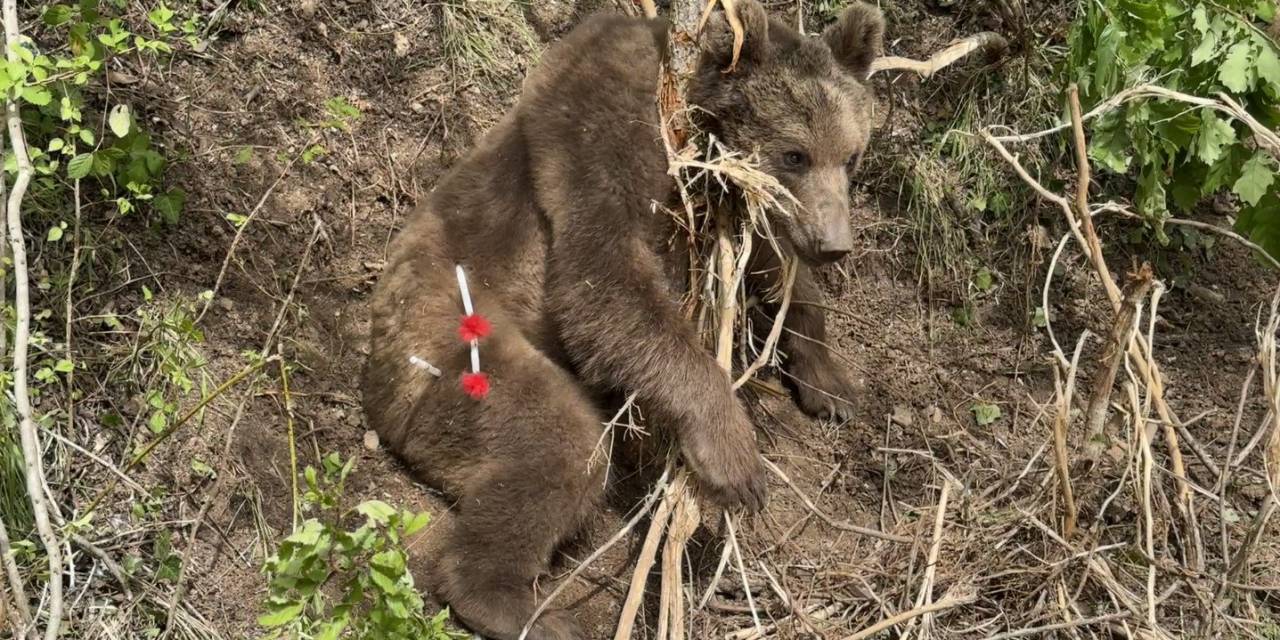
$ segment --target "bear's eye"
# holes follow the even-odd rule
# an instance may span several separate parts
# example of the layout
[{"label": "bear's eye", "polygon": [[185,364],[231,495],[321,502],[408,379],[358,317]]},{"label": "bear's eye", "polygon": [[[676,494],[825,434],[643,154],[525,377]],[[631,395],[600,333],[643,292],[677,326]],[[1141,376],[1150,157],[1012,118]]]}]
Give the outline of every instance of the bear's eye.
[{"label": "bear's eye", "polygon": [[805,153],[798,151],[790,151],[783,154],[782,158],[784,166],[791,169],[795,169],[803,167],[807,162],[808,159]]}]

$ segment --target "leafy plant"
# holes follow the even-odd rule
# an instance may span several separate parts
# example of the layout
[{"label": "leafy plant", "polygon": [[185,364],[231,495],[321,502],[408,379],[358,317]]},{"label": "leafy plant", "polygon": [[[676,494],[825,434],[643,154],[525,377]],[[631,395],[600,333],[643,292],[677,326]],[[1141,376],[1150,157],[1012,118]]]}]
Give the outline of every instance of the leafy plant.
[{"label": "leafy plant", "polygon": [[[1275,128],[1280,122],[1280,52],[1261,26],[1275,20],[1275,0],[1092,0],[1081,4],[1081,15],[1071,35],[1066,75],[1078,84],[1086,110],[1129,86],[1147,82],[1201,97],[1229,96],[1266,127]],[[1160,230],[1160,222],[1169,216],[1170,205],[1186,212],[1203,198],[1229,190],[1240,200],[1241,210],[1235,226],[1274,254],[1280,256],[1280,196],[1273,187],[1278,169],[1276,158],[1250,145],[1248,128],[1208,108],[1195,108],[1170,100],[1130,102],[1095,122],[1089,155],[1107,170],[1136,177],[1135,207]]]},{"label": "leafy plant", "polygon": [[[153,38],[131,29],[121,20],[101,11],[97,0],[81,0],[73,5],[52,4],[43,11],[42,22],[48,31],[63,38],[63,44],[44,53],[33,41],[15,47],[19,59],[0,62],[0,91],[9,91],[29,107],[27,130],[30,157],[36,176],[31,199],[54,211],[69,194],[63,180],[95,179],[105,200],[114,201],[120,215],[144,207],[169,223],[177,223],[186,197],[180,189],[163,190],[162,181],[167,160],[154,145],[127,104],[115,104],[106,109],[105,128],[97,128],[99,118],[87,115],[86,86],[104,72],[111,57],[130,55],[154,56],[172,53],[172,45],[182,33],[189,40],[195,32],[194,18],[175,26],[175,13],[162,3],[149,12],[146,29]],[[10,153],[5,160],[6,172],[16,172],[16,160]],[[50,242],[62,237],[51,230]]]},{"label": "leafy plant", "polygon": [[975,421],[979,426],[986,426],[992,424],[1002,416],[1002,412],[998,405],[987,403],[975,403],[969,408],[974,415]]},{"label": "leafy plant", "polygon": [[[308,466],[304,474],[307,489],[303,497],[304,506],[316,514],[299,525],[265,564],[264,571],[269,577],[269,597],[259,623],[269,630],[267,638],[377,638],[391,640],[448,640],[462,636],[447,630],[448,610],[427,617],[408,568],[404,539],[427,525],[429,514],[397,509],[379,500],[365,501],[349,511],[342,510],[343,487],[355,461],[342,462],[336,453],[323,458],[321,473]],[[345,529],[340,523],[353,515],[363,520],[354,530]]]}]

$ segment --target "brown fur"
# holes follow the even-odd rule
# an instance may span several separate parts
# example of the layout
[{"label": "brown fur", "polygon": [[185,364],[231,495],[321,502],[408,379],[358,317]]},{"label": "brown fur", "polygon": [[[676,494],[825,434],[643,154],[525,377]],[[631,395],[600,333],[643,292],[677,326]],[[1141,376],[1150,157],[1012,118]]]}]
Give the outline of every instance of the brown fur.
[{"label": "brown fur", "polygon": [[[552,553],[595,510],[603,495],[603,465],[587,466],[602,429],[599,396],[634,390],[651,423],[667,427],[708,498],[724,506],[758,509],[764,505],[765,481],[752,427],[725,374],[704,348],[678,306],[686,265],[666,250],[671,220],[651,207],[675,196],[658,130],[655,93],[668,30],[664,22],[600,15],[587,21],[547,51],[513,111],[446,177],[398,236],[372,303],[371,351],[364,379],[364,404],[370,423],[416,476],[456,498],[456,512],[443,532],[428,585],[468,626],[493,639],[515,638],[534,608],[533,581],[547,569]],[[860,5],[825,38],[853,52],[837,63],[828,45],[768,21],[760,5],[743,2],[749,31],[743,62],[735,74],[723,75],[728,29],[721,18],[711,25],[692,101],[708,112],[702,123],[738,149],[758,152],[804,205],[780,222],[788,246],[814,264],[848,252],[848,162],[866,148],[868,93],[852,75],[879,40],[879,13]],[[786,325],[798,336],[784,343],[802,407],[814,413],[836,413],[850,386],[825,349],[823,317],[814,307],[796,306]],[[481,343],[481,361],[493,384],[489,398],[475,401],[463,394],[458,381],[469,357],[455,331],[462,312],[453,265],[465,265],[477,310],[490,318],[494,333]],[[553,611],[543,615],[528,637],[559,640],[582,638],[569,613]],[[798,148],[810,158],[805,167],[780,167],[779,154]],[[808,271],[799,279],[797,299],[817,300],[819,293]],[[439,379],[408,363],[416,355],[445,371]],[[760,287],[776,272],[763,263]]]}]

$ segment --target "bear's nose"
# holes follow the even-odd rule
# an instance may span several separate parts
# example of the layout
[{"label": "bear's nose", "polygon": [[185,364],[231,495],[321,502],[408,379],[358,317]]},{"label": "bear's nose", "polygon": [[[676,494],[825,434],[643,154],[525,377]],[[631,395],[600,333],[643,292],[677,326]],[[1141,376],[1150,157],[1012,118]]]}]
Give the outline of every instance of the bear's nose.
[{"label": "bear's nose", "polygon": [[824,247],[819,249],[819,259],[823,262],[834,262],[842,258],[851,252],[851,247],[833,248]]},{"label": "bear's nose", "polygon": [[818,258],[824,262],[833,262],[842,258],[852,251],[853,243],[851,225],[844,215],[830,217],[817,244]]}]

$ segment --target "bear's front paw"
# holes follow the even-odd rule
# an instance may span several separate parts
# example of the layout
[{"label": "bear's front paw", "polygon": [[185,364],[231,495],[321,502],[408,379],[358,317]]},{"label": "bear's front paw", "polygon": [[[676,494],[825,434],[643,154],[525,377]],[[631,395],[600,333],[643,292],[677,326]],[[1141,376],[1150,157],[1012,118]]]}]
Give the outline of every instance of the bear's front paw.
[{"label": "bear's front paw", "polygon": [[730,424],[697,428],[685,440],[683,448],[686,460],[691,464],[704,495],[723,508],[730,510],[742,507],[749,512],[758,512],[766,504],[767,484],[764,465],[756,446],[754,428],[743,410],[734,403]]},{"label": "bear's front paw", "polygon": [[794,386],[797,404],[806,414],[823,419],[848,420],[853,417],[853,400],[856,390],[846,370],[832,359],[826,352],[801,352],[793,355],[787,370]]}]

